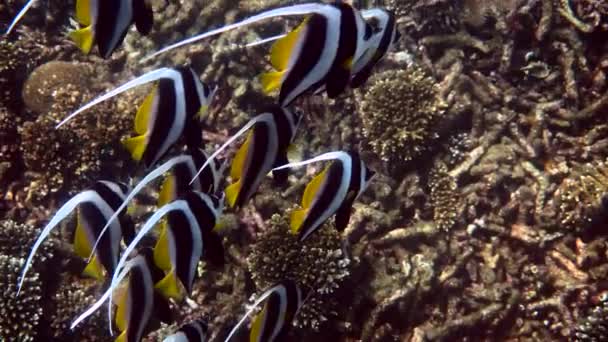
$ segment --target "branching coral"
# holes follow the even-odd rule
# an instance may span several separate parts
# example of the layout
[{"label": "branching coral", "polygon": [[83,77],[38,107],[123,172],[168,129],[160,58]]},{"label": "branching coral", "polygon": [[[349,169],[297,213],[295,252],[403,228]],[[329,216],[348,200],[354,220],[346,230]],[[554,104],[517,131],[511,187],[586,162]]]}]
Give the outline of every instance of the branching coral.
[{"label": "branching coral", "polygon": [[269,228],[258,237],[258,241],[252,248],[250,255],[247,260],[252,277],[259,289],[264,289],[284,279],[293,279],[299,286],[314,292],[295,318],[299,326],[317,329],[328,317],[334,309],[330,301],[331,295],[340,285],[350,272],[350,259],[342,252],[340,236],[331,223],[326,224],[304,241],[300,242],[295,234],[290,234],[288,219],[279,215],[273,215],[269,223]]},{"label": "branching coral", "polygon": [[583,342],[588,342],[603,341],[608,339],[608,322],[606,317],[608,316],[608,296],[605,292],[598,300],[598,302],[594,307],[590,309],[586,317],[580,320],[577,325],[573,334],[576,341]]},{"label": "branching coral", "polygon": [[455,179],[449,175],[447,168],[444,163],[440,163],[431,170],[429,177],[430,199],[434,212],[434,220],[440,230],[448,230],[453,226],[460,215],[460,209],[461,205],[460,196],[457,190],[457,185]]},{"label": "branching coral", "polygon": [[437,125],[444,115],[445,111],[445,106],[437,96],[438,89],[434,80],[418,67],[414,66],[407,70],[387,71],[379,75],[364,96],[359,112],[363,125],[363,135],[372,149],[386,164],[387,169],[393,173],[399,174],[406,163],[419,157],[430,148],[437,137]]}]

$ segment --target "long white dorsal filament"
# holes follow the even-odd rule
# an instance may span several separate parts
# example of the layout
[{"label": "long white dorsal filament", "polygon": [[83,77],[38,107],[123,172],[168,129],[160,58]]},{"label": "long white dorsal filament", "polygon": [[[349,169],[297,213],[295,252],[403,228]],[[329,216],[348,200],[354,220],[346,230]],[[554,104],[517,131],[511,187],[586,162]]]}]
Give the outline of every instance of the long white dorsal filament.
[{"label": "long white dorsal filament", "polygon": [[253,47],[275,41],[282,38],[286,36],[286,34],[280,34],[278,35],[273,36],[263,39],[259,40],[246,44],[245,47]]},{"label": "long white dorsal filament", "polygon": [[26,13],[33,5],[35,1],[36,0],[29,0],[26,4],[19,12],[15,17],[11,23],[5,34],[6,35],[10,34],[11,32],[17,24]]},{"label": "long white dorsal filament", "polygon": [[101,199],[95,191],[88,190],[78,194],[72,198],[62,206],[44,228],[35,242],[24,265],[20,278],[17,291],[17,296],[19,296],[26,274],[33,260],[35,254],[37,250],[44,241],[50,234],[55,227],[66,217],[80,204],[84,202],[90,202]]},{"label": "long white dorsal filament", "polygon": [[89,109],[94,106],[113,97],[133,88],[163,78],[169,78],[176,79],[176,71],[170,68],[161,68],[149,72],[134,79],[97,98],[81,107],[57,124],[56,128],[60,127],[77,115],[84,111]]},{"label": "long white dorsal filament", "polygon": [[271,171],[284,169],[289,168],[293,168],[302,166],[321,161],[332,160],[340,159],[341,160],[346,157],[349,157],[347,153],[343,151],[335,151],[333,152],[329,152],[310,159],[299,162],[290,163],[282,165],[273,169]]},{"label": "long white dorsal filament", "polygon": [[213,160],[226,148],[233,142],[250,129],[255,123],[268,119],[269,113],[263,113],[253,118],[246,124],[236,133],[231,137],[211,155],[199,170],[190,182],[190,185],[196,179],[198,178],[200,174],[210,163]]},{"label": "long white dorsal filament", "polygon": [[258,305],[266,299],[271,293],[275,291],[277,287],[281,286],[283,285],[279,284],[265,291],[254,303],[247,311],[245,314],[241,319],[235,326],[231,331],[227,337],[226,336],[225,342],[228,342],[232,337],[238,330],[238,329],[251,314],[258,306]]},{"label": "long white dorsal filament", "polygon": [[[144,225],[129,245],[122,254],[121,258],[114,272],[110,285],[110,289],[117,287],[120,280],[119,273],[130,254],[145,235],[149,233],[164,216],[169,212],[179,210],[183,211],[190,220],[196,221],[196,220],[188,206],[186,201],[182,200],[176,200],[160,208],[146,221]],[[111,323],[112,321],[112,293],[109,297],[108,318],[110,325],[110,331],[112,331]]]},{"label": "long white dorsal filament", "polygon": [[280,16],[292,16],[303,15],[321,11],[322,7],[327,5],[316,3],[309,3],[305,4],[301,4],[279,8],[261,13],[245,19],[239,22],[227,25],[214,30],[209,31],[181,41],[166,47],[142,59],[142,62],[146,61],[176,48],[193,43],[200,40],[231,30],[255,23],[263,20]]},{"label": "long white dorsal filament", "polygon": [[125,198],[121,204],[114,213],[108,220],[99,235],[92,249],[91,254],[89,257],[89,262],[93,255],[103,235],[112,223],[117,218],[121,211],[125,209],[130,201],[150,182],[159,177],[179,163],[183,163],[192,164],[192,169],[196,168],[191,156],[188,154],[177,156],[170,159],[146,175],[133,189]]}]

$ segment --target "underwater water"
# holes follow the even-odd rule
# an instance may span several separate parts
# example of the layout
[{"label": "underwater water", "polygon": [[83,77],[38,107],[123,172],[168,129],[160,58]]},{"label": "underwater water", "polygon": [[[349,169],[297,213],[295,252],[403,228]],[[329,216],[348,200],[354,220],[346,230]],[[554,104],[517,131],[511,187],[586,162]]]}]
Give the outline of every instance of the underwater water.
[{"label": "underwater water", "polygon": [[[608,341],[608,205],[608,3],[600,0],[396,0],[331,3],[270,0],[188,0],[43,1],[3,0],[0,4],[0,33],[0,58],[0,286],[0,341],[461,341]],[[211,34],[166,50],[171,45],[207,32]]]}]

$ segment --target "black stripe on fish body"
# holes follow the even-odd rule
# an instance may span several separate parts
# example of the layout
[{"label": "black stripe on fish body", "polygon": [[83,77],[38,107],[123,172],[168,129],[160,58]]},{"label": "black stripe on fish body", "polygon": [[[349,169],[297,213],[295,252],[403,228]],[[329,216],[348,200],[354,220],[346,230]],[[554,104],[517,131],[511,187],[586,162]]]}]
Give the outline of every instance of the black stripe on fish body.
[{"label": "black stripe on fish body", "polygon": [[363,185],[361,182],[361,175],[363,171],[362,168],[364,166],[362,162],[358,153],[353,151],[348,153],[351,158],[351,164],[352,168],[350,181],[348,187],[349,191],[353,191],[356,194],[358,194]]},{"label": "black stripe on fish body", "polygon": [[393,13],[387,11],[388,17],[387,23],[386,23],[381,41],[372,59],[356,74],[352,78],[350,82],[351,88],[357,88],[363,85],[367,80],[371,76],[372,70],[383,57],[384,57],[392,43],[393,36],[393,32],[395,32],[395,17]]},{"label": "black stripe on fish body", "polygon": [[173,168],[172,172],[174,176],[175,182],[175,189],[176,198],[180,198],[192,189],[190,182],[194,175],[191,169],[188,165],[188,163],[182,163],[177,163]]},{"label": "black stripe on fish body", "polygon": [[196,271],[196,268],[192,269],[191,266],[191,261],[195,252],[194,250],[196,241],[192,231],[194,222],[190,222],[184,212],[180,211],[173,211],[168,214],[168,225],[174,240],[174,245],[176,258],[174,267],[177,277],[185,287],[187,293],[191,293],[192,285],[190,279],[193,279],[193,275]]},{"label": "black stripe on fish body", "polygon": [[317,197],[313,202],[299,230],[299,236],[300,240],[304,236],[309,235],[308,231],[312,230],[313,231],[319,228],[324,222],[320,222],[316,227],[314,226],[316,220],[324,214],[329,208],[332,202],[338,193],[344,176],[344,167],[340,161],[334,161],[331,165],[323,184],[316,195]]},{"label": "black stripe on fish body", "polygon": [[[179,331],[181,331],[186,337],[189,342],[197,342],[204,341],[205,336],[203,330],[199,330],[192,324],[196,324],[198,322],[194,322],[194,323],[183,326]],[[200,325],[199,324],[199,329],[200,329]]]},{"label": "black stripe on fish body", "polygon": [[155,284],[162,280],[165,276],[164,271],[157,267],[154,261],[154,250],[150,247],[145,247],[139,251],[139,255],[143,257],[147,268],[147,272],[149,272],[153,282]]},{"label": "black stripe on fish body", "polygon": [[[253,133],[248,153],[247,162],[244,168],[241,180],[241,188],[237,196],[235,203],[235,207],[242,207],[253,195],[257,189],[253,189],[258,185],[258,178],[266,174],[269,170],[265,168],[264,164],[269,148],[269,135],[277,133],[271,130],[266,122],[258,122],[252,127]],[[277,157],[275,156],[273,156],[273,160]]]},{"label": "black stripe on fish body", "polygon": [[[313,69],[316,65],[320,58],[325,45],[326,35],[326,29],[328,24],[327,20],[324,16],[317,14],[312,14],[309,18],[305,31],[301,50],[294,64],[288,72],[281,86],[279,97],[279,103],[283,106],[287,106],[305,92],[306,90],[294,97],[290,103],[284,103],[285,99]],[[314,90],[314,86],[307,89],[308,90]]]},{"label": "black stripe on fish body", "polygon": [[[273,165],[274,168],[288,163],[287,151],[295,133],[295,128],[291,124],[284,109],[278,106],[274,106],[267,111],[272,113],[277,128],[278,146],[277,156]],[[288,169],[282,169],[273,171],[273,179],[277,185],[286,185],[288,174]]]},{"label": "black stripe on fish body", "polygon": [[181,74],[183,82],[186,107],[186,124],[184,129],[184,133],[187,146],[192,149],[203,148],[202,130],[204,129],[202,122],[196,117],[201,108],[202,104],[197,91],[196,82],[200,82],[194,79],[194,75],[189,67],[182,66],[175,69]]},{"label": "black stripe on fish body", "polygon": [[346,197],[336,212],[335,221],[335,226],[338,231],[343,231],[348,224],[352,210],[352,206],[363,185],[361,182],[362,165],[363,165],[359,155],[357,152],[349,152],[352,168],[350,180]]},{"label": "black stripe on fish body", "polygon": [[139,33],[143,35],[147,35],[151,30],[154,23],[153,12],[151,8],[147,5],[145,0],[132,0],[133,10],[133,15],[136,27]]},{"label": "black stripe on fish body", "polygon": [[97,193],[108,205],[113,211],[117,210],[120,205],[122,204],[123,200],[115,191],[108,186],[108,184],[102,181],[96,181],[93,185],[91,189]]},{"label": "black stripe on fish body", "polygon": [[216,266],[223,266],[224,262],[224,250],[221,237],[216,233],[213,230],[217,220],[215,212],[198,194],[191,192],[186,197],[188,204],[196,218],[200,228],[203,241],[203,249],[204,257],[212,264]]},{"label": "black stripe on fish body", "polygon": [[[106,224],[107,220],[98,206],[100,204],[96,204],[88,202],[85,202],[80,204],[79,208],[81,217],[84,222],[82,221],[83,229],[88,230],[94,240],[90,242],[92,247],[98,237],[101,230]],[[111,233],[107,231],[101,238],[96,249],[96,254],[100,262],[109,274],[113,274],[116,264],[118,255],[112,255],[112,242]]]},{"label": "black stripe on fish body", "polygon": [[158,292],[154,290],[154,300],[153,313],[154,317],[163,322],[167,324],[171,324],[174,320],[171,310],[169,302],[165,297]]},{"label": "black stripe on fish body", "polygon": [[[108,58],[113,53],[114,49],[122,43],[130,25],[130,22],[123,30],[116,32],[119,19],[121,15],[120,10],[121,4],[125,0],[100,0],[98,3],[98,18],[95,25],[95,40],[99,50],[100,55],[104,58]],[[119,36],[115,46],[111,46],[116,34]],[[132,21],[131,17],[128,21]]]},{"label": "black stripe on fish body", "polygon": [[327,75],[326,82],[325,81],[328,98],[335,98],[344,91],[350,80],[350,68],[345,65],[349,59],[353,59],[357,46],[358,35],[356,21],[356,14],[354,9],[346,3],[341,2],[333,5],[340,10],[341,14],[340,25],[340,33],[337,53],[331,68]]},{"label": "black stripe on fish body", "polygon": [[151,289],[153,293],[153,284],[148,282],[148,280],[144,273],[150,271],[146,268],[139,266],[131,268],[130,272],[128,298],[127,300],[130,300],[130,313],[127,324],[127,341],[140,341],[144,330],[149,320],[145,311],[146,304],[154,300],[153,297],[148,297],[147,295]]},{"label": "black stripe on fish body", "polygon": [[285,318],[285,326],[290,326],[294,318],[302,303],[301,302],[302,300],[300,290],[296,284],[292,281],[285,281],[284,285],[286,293],[287,304]]},{"label": "black stripe on fish body", "polygon": [[[261,329],[259,341],[274,341],[276,336],[272,336],[274,331],[281,318],[280,315],[281,306],[285,300],[277,291],[273,291],[269,296],[266,301],[265,305],[266,311],[266,318]],[[283,321],[283,327],[279,327],[279,335],[284,328],[285,321]]]},{"label": "black stripe on fish body", "polygon": [[150,135],[142,157],[144,164],[147,168],[153,165],[166,151],[160,150],[168,137],[172,128],[174,120],[176,120],[176,101],[175,84],[171,79],[165,78],[160,78],[157,90],[158,103],[157,108],[153,109],[154,113],[150,120],[154,120],[151,129]]}]

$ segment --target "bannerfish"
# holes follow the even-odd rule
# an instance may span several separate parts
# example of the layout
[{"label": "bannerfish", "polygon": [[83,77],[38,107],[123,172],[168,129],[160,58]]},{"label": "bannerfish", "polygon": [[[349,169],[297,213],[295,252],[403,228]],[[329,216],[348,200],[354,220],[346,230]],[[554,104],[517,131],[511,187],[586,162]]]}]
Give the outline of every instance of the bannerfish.
[{"label": "bannerfish", "polygon": [[[215,160],[206,157],[205,153],[198,149],[190,149],[189,153],[176,156],[168,160],[147,174],[127,195],[103,228],[100,233],[100,237],[104,235],[110,225],[129,204],[132,199],[151,182],[161,176],[168,173],[167,177],[161,186],[159,197],[157,202],[160,207],[180,197],[189,191],[201,191],[210,194],[214,194],[219,192],[219,182],[223,166],[218,166]],[[200,165],[207,165],[210,167],[202,172],[197,173],[197,169],[201,167]],[[100,238],[98,240],[93,247],[93,252],[97,249]],[[172,176],[173,180],[169,180]]]},{"label": "bannerfish", "polygon": [[192,148],[202,148],[201,118],[210,104],[216,90],[202,83],[194,70],[189,67],[177,67],[175,68],[162,68],[154,70],[124,84],[86,104],[71,114],[58,124],[56,128],[60,127],[80,113],[106,100],[137,86],[154,81],[158,81],[140,106],[135,117],[135,131],[138,135],[123,141],[123,145],[129,150],[134,160],[143,162],[146,167],[152,167],[183,135],[186,145]]},{"label": "bannerfish", "polygon": [[339,231],[343,231],[348,224],[352,210],[352,204],[364,191],[372,179],[375,173],[367,168],[357,152],[336,151],[323,154],[314,158],[302,162],[287,164],[277,168],[281,169],[295,167],[326,160],[332,160],[331,164],[325,167],[323,171],[315,176],[306,186],[301,202],[302,209],[292,211],[290,224],[292,232],[299,235],[300,241],[304,240],[317,229],[331,216],[336,213],[335,226]]},{"label": "bannerfish", "polygon": [[204,321],[199,319],[184,325],[175,333],[171,335],[166,337],[162,342],[206,342],[208,335],[208,326]]},{"label": "bannerfish", "polygon": [[290,280],[285,280],[265,291],[255,302],[233,329],[225,340],[227,342],[231,339],[234,334],[247,318],[261,303],[265,301],[264,307],[254,318],[250,331],[250,342],[262,342],[287,341],[286,337],[293,320],[304,301],[302,291],[296,283]]},{"label": "bannerfish", "polygon": [[[233,158],[230,171],[232,183],[228,185],[225,191],[228,204],[232,207],[241,207],[253,196],[263,179],[274,167],[288,163],[287,155],[294,138],[303,115],[298,111],[294,111],[278,106],[272,106],[252,119],[208,158],[211,160],[244,133],[248,132],[246,140],[240,147]],[[278,170],[278,172],[273,172],[273,176],[278,183],[286,182],[287,175],[284,171]],[[205,169],[207,163],[198,171],[200,172]]]},{"label": "bannerfish", "polygon": [[109,225],[109,233],[99,240],[100,249],[94,254],[92,247],[100,234],[101,229],[118,207],[125,197],[129,189],[125,184],[106,181],[97,181],[91,188],[76,195],[64,204],[56,213],[45,227],[31,249],[21,274],[17,292],[19,293],[27,272],[39,247],[59,223],[76,209],[78,209],[77,218],[77,226],[74,236],[74,249],[77,255],[90,259],[83,273],[100,280],[103,276],[102,266],[109,275],[114,273],[120,251],[120,242],[124,236],[126,240],[132,239],[134,232],[130,221],[122,216]]},{"label": "bannerfish", "polygon": [[[166,223],[162,224],[162,230],[154,250],[154,263],[166,272],[164,278],[156,284],[156,289],[167,298],[183,299],[184,292],[190,294],[196,271],[197,265],[203,253],[203,243],[205,243],[205,256],[209,256],[209,260],[223,262],[223,248],[219,236],[213,231],[218,223],[223,210],[223,199],[199,192],[190,192],[182,198],[172,202],[158,209],[145,223],[123,253],[113,275],[110,288],[115,288],[118,284],[119,273],[127,260],[128,256],[137,246],[142,239],[147,234],[166,216]],[[110,295],[110,304],[112,299]]]},{"label": "bannerfish", "polygon": [[378,8],[363,10],[361,13],[371,31],[364,43],[365,51],[353,65],[352,76],[350,83],[350,88],[357,88],[364,84],[370,76],[373,68],[388,52],[392,50],[394,45],[399,40],[400,35],[397,29],[395,16],[392,12]]},{"label": "bannerfish", "polygon": [[148,59],[181,46],[234,29],[255,23],[270,18],[281,16],[307,16],[299,26],[284,37],[275,42],[271,50],[270,60],[275,71],[263,74],[261,79],[265,93],[280,88],[279,103],[283,106],[287,106],[298,97],[308,91],[313,91],[324,85],[330,98],[336,97],[344,90],[349,81],[353,61],[358,60],[363,52],[363,42],[366,25],[359,12],[347,3],[336,2],[331,4],[316,3],[293,5],[266,11],[243,20],[190,38],[162,49],[144,59]]},{"label": "bannerfish", "polygon": [[37,0],[29,0],[20,10],[15,17],[11,22],[6,32],[5,31],[5,35],[9,35],[15,27],[19,21],[23,18],[29,9],[33,6],[36,1]]},{"label": "bannerfish", "polygon": [[151,8],[147,5],[145,0],[77,0],[76,5],[76,20],[81,28],[70,32],[69,36],[83,53],[88,54],[95,43],[102,58],[108,58],[122,42],[126,34],[132,23],[134,23],[139,33],[146,36],[150,31],[153,25],[153,13]]}]

